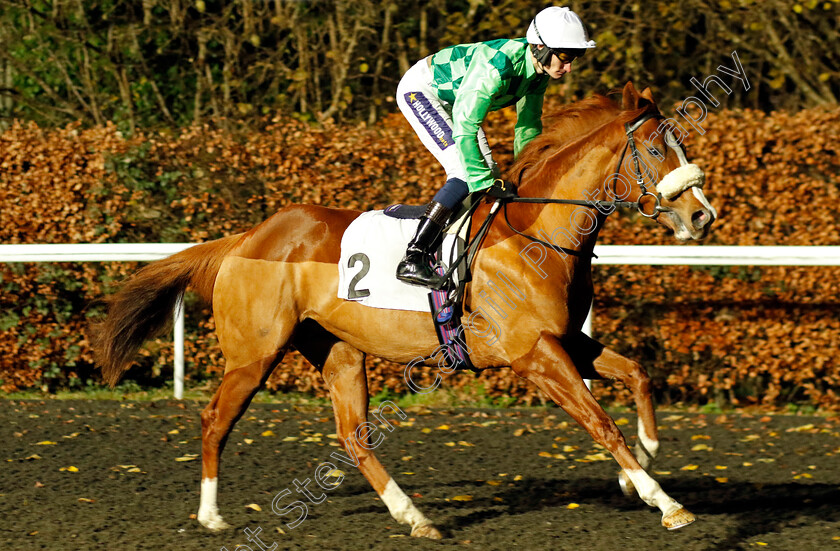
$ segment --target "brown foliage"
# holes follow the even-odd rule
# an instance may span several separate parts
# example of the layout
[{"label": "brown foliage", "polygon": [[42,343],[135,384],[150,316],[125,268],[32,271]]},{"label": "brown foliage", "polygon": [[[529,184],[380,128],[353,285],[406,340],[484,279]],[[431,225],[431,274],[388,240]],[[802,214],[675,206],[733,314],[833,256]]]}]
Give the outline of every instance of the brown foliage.
[{"label": "brown foliage", "polygon": [[[245,230],[286,204],[301,202],[360,209],[381,208],[390,203],[427,201],[443,180],[443,173],[398,114],[373,127],[328,126],[313,128],[292,119],[276,119],[250,134],[197,125],[173,135],[162,134],[123,139],[112,125],[83,131],[74,126],[52,132],[18,124],[0,136],[1,198],[4,206],[0,242],[11,243],[202,241]],[[837,313],[840,269],[818,267],[650,267],[596,266],[595,334],[608,345],[644,363],[653,377],[658,399],[773,404],[796,400],[837,408],[840,369],[834,356],[840,332]],[[706,135],[691,134],[688,156],[707,171],[707,195],[721,213],[709,243],[728,245],[840,245],[837,173],[840,166],[840,110],[813,109],[791,114],[733,110],[709,115]],[[107,291],[135,265],[47,264],[2,266],[0,372],[3,389],[64,385],[91,376],[91,351],[82,330],[90,301]],[[216,377],[223,367],[208,309],[188,296],[187,374],[194,385]],[[543,400],[538,391],[505,369],[479,375],[459,374],[447,378],[441,387],[455,390],[481,383],[491,396],[516,396],[526,403]],[[599,242],[607,244],[673,244],[673,238],[654,224],[623,212],[610,218]],[[290,354],[268,383],[271,389],[325,393],[319,374],[296,354]],[[138,375],[153,383],[169,377],[172,351],[167,338],[142,348]],[[511,164],[513,114],[501,112],[488,122],[495,155],[502,166]],[[368,358],[371,391],[407,392],[400,367]],[[598,383],[595,388],[600,397],[626,399],[625,389]]]}]

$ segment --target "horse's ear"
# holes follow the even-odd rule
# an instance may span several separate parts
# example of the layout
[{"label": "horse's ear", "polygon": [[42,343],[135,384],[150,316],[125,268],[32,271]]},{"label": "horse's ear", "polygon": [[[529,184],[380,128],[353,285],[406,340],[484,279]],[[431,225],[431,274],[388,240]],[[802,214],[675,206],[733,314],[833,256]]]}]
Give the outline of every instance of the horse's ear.
[{"label": "horse's ear", "polygon": [[640,97],[649,100],[650,102],[651,103],[655,104],[655,103],[652,92],[650,87],[647,87],[641,92]]},{"label": "horse's ear", "polygon": [[639,106],[639,95],[634,86],[632,81],[628,81],[623,89],[622,96],[622,108],[625,110],[636,110]]}]

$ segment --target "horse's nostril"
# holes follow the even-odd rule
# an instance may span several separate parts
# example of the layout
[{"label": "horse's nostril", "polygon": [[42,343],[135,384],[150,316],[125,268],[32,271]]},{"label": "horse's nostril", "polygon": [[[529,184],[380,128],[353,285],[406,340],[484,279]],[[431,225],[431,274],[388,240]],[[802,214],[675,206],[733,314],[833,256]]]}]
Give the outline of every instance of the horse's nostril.
[{"label": "horse's nostril", "polygon": [[710,219],[710,215],[704,210],[702,209],[697,211],[693,214],[691,219],[693,225],[695,229],[700,229],[704,227]]}]

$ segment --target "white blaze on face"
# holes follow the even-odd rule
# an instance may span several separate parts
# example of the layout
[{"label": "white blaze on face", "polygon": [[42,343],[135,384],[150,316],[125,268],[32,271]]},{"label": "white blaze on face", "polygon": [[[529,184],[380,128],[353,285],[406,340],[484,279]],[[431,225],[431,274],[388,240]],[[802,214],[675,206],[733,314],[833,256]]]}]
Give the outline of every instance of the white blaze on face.
[{"label": "white blaze on face", "polygon": [[709,202],[700,188],[696,187],[692,187],[692,191],[695,196],[708,211],[711,215],[713,219],[718,219],[718,214],[716,210]]}]

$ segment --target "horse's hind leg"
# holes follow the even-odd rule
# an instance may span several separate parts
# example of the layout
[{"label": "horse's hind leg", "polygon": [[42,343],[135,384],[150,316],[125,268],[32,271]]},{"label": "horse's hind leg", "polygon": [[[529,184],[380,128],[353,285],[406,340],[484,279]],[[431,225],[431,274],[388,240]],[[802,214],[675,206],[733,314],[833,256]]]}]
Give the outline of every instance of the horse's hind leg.
[{"label": "horse's hind leg", "polygon": [[217,495],[219,460],[230,432],[268,376],[282,357],[282,352],[276,355],[226,373],[221,384],[210,402],[202,412],[201,416],[202,434],[202,475],[200,504],[197,519],[202,525],[211,530],[216,531],[231,527],[223,519],[218,510]]},{"label": "horse's hind leg", "polygon": [[664,492],[658,483],[646,473],[628,447],[622,433],[586,387],[580,373],[571,356],[554,336],[544,333],[528,353],[512,362],[512,367],[517,374],[532,381],[581,425],[596,442],[604,446],[613,456],[633,483],[641,499],[651,506],[659,508],[662,513],[662,525],[669,529],[679,528],[694,521],[695,517]]},{"label": "horse's hind leg", "polygon": [[218,512],[217,493],[220,456],[231,430],[283,355],[298,321],[288,287],[277,273],[275,265],[234,258],[226,261],[220,269],[215,285],[213,307],[219,341],[226,360],[225,374],[216,393],[201,415],[202,425],[202,476],[200,505],[197,520],[212,531],[229,527]]},{"label": "horse's hind leg", "polygon": [[[402,524],[410,524],[412,536],[440,539],[441,535],[429,519],[424,516],[386,471],[373,453],[368,430],[364,426],[367,421],[369,400],[363,352],[339,340],[331,348],[323,364],[323,376],[329,388],[336,421],[338,438],[351,460],[355,454],[359,469],[388,508],[393,518]],[[312,357],[302,346],[297,346],[305,356]],[[321,366],[316,359],[315,364]]]},{"label": "horse's hind leg", "polygon": [[[624,357],[584,334],[580,333],[564,340],[564,345],[584,378],[601,378],[618,379],[630,390],[636,403],[638,419],[637,440],[635,448],[635,456],[644,470],[649,469],[659,450],[659,440],[654,408],[650,388],[650,378],[645,370],[639,363]],[[622,471],[619,476],[622,491],[627,495],[631,495],[634,489],[628,476]]]}]

